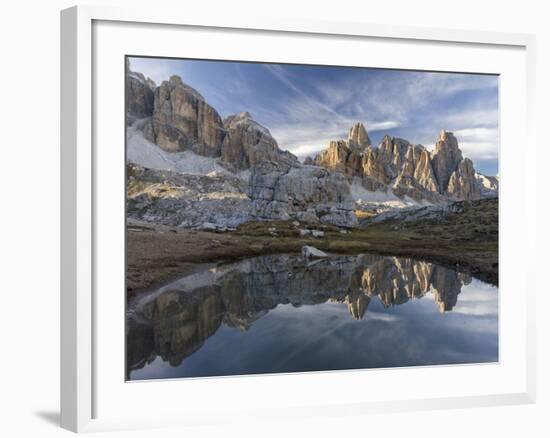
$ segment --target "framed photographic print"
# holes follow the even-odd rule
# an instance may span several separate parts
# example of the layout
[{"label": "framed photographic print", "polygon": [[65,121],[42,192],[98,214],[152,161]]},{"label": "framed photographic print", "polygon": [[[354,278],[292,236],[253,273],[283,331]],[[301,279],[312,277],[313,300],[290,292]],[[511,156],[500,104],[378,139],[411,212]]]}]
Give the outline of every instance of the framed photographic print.
[{"label": "framed photographic print", "polygon": [[[534,171],[527,171],[527,155],[535,148],[531,126],[534,93],[532,36],[353,24],[245,19],[241,22],[169,12],[77,7],[62,11],[62,426],[75,431],[199,424],[276,416],[289,411],[298,416],[523,403],[534,401],[534,275],[526,256],[534,251],[534,211],[523,207],[533,199]],[[518,143],[525,152],[513,152]]]}]

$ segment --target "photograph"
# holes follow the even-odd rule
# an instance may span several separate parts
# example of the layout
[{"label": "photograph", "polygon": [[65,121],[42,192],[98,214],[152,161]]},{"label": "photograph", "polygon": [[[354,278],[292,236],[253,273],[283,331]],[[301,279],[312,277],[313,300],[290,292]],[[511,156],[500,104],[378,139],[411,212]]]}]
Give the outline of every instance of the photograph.
[{"label": "photograph", "polygon": [[126,282],[125,297],[126,377],[127,381],[492,363],[499,363],[499,75],[330,65],[291,64],[254,61],[125,56],[125,164]]}]

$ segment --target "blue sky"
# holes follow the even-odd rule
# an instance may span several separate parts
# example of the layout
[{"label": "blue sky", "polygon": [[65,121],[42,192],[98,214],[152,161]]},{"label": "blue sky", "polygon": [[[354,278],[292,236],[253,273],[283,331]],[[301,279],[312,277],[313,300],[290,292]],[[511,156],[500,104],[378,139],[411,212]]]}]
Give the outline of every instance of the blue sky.
[{"label": "blue sky", "polygon": [[131,69],[151,78],[158,84],[175,74],[202,94],[222,117],[242,111],[249,111],[254,119],[269,129],[281,148],[289,150],[301,158],[322,151],[330,140],[344,138],[352,124],[357,121],[363,122],[374,144],[378,143],[385,134],[401,137],[431,149],[441,129],[455,132],[464,155],[473,160],[478,171],[490,175],[498,173],[498,76],[359,68],[168,59],[156,58],[130,58]]}]

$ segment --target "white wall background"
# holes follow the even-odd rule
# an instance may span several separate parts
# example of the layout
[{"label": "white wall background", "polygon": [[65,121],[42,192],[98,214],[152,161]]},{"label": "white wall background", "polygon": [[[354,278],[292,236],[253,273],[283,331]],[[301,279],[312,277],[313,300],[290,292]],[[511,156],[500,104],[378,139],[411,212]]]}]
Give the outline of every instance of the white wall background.
[{"label": "white wall background", "polygon": [[[70,0],[28,0],[3,4],[0,20],[0,94],[0,234],[2,286],[0,290],[0,377],[0,434],[7,437],[68,436],[69,432],[58,429],[59,379],[59,114],[59,10],[74,5]],[[542,229],[547,212],[548,190],[544,173],[550,160],[550,145],[543,133],[550,115],[548,108],[550,69],[550,32],[545,2],[533,0],[514,2],[467,0],[448,2],[437,0],[389,0],[385,1],[341,0],[331,2],[286,0],[266,2],[242,0],[200,2],[127,0],[123,1],[95,1],[100,4],[190,8],[216,10],[228,17],[244,14],[304,17],[315,19],[350,21],[532,33],[537,34],[537,123],[539,151],[532,164],[538,175],[539,246],[544,249],[549,243],[547,231]],[[150,431],[127,433],[112,433],[106,436],[224,436],[253,437],[308,436],[327,437],[353,435],[357,436],[462,437],[471,434],[475,436],[550,436],[550,386],[548,377],[550,344],[548,337],[550,326],[546,313],[550,307],[548,286],[539,278],[537,306],[538,320],[538,401],[536,405],[462,410],[375,415],[337,419],[331,418],[266,425],[248,424],[220,429],[211,427],[182,431]],[[539,256],[529,255],[543,276],[547,269],[545,251],[540,251]]]}]

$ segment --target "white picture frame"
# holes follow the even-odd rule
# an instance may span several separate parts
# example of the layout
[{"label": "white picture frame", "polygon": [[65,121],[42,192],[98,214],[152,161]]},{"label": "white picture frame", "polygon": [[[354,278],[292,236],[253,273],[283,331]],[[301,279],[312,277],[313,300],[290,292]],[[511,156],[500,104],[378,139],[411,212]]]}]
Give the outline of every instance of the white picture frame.
[{"label": "white picture frame", "polygon": [[[274,417],[290,411],[295,418],[322,415],[361,414],[371,412],[531,403],[535,401],[535,310],[533,305],[535,293],[535,274],[527,262],[517,266],[521,285],[502,269],[501,283],[519,290],[517,298],[519,312],[514,340],[501,321],[504,344],[515,342],[519,349],[513,369],[502,372],[501,379],[510,377],[511,385],[479,387],[482,393],[468,392],[467,384],[462,391],[434,391],[431,396],[418,397],[414,389],[403,395],[396,389],[389,398],[364,399],[347,397],[344,390],[330,398],[331,388],[346,388],[356,379],[368,377],[358,372],[288,376],[283,379],[271,376],[238,377],[229,379],[194,379],[187,383],[186,391],[215,391],[215,386],[257,397],[257,385],[303,388],[304,392],[330,379],[323,397],[313,393],[309,401],[305,396],[299,400],[299,405],[285,406],[284,397],[276,394],[269,405],[259,403],[226,413],[214,406],[208,416],[199,399],[196,412],[185,414],[175,406],[169,413],[163,405],[148,408],[151,415],[131,414],[131,410],[124,410],[115,390],[107,394],[106,390],[119,371],[107,377],[105,355],[99,353],[106,342],[103,333],[109,328],[123,338],[116,312],[104,312],[108,299],[98,300],[98,288],[106,282],[100,255],[104,248],[98,238],[103,190],[98,185],[98,168],[101,167],[102,180],[121,182],[115,166],[106,167],[96,153],[97,141],[112,131],[96,126],[102,116],[97,110],[104,100],[96,88],[103,72],[96,63],[105,47],[102,39],[111,38],[114,56],[119,59],[117,48],[125,54],[123,37],[115,45],[116,25],[147,26],[150,32],[199,31],[204,35],[233,31],[250,38],[269,33],[270,38],[334,38],[341,42],[381,41],[389,45],[407,44],[411,47],[444,46],[451,43],[465,52],[480,49],[502,53],[502,65],[514,65],[507,89],[515,89],[513,98],[502,94],[503,101],[520,107],[515,109],[521,118],[517,126],[502,133],[501,197],[518,196],[534,205],[534,195],[528,190],[535,185],[536,175],[533,168],[529,173],[522,162],[514,162],[506,157],[511,140],[523,139],[526,150],[534,151],[534,67],[535,39],[532,35],[377,25],[362,23],[344,23],[243,16],[230,22],[214,14],[203,16],[191,14],[184,10],[141,10],[88,6],[77,6],[61,12],[61,373],[61,426],[76,432],[202,424],[214,421],[239,421],[249,417]],[[516,260],[514,253],[533,250],[535,246],[535,209],[511,212],[510,203],[503,202],[500,212],[502,216],[501,255],[508,267]],[[169,385],[181,385],[177,382],[153,383],[131,384],[120,381],[121,387],[131,388],[128,397],[138,397],[150,390],[170,392]],[[459,381],[478,372],[478,367],[440,367],[429,372],[443,376],[451,372]],[[461,60],[457,59],[438,69],[436,60],[419,60],[417,68],[460,71]],[[523,236],[517,236],[513,228],[519,214],[526,225]],[[507,355],[490,373],[498,374],[509,363]],[[392,370],[395,381],[409,377],[407,370]],[[480,70],[500,74],[498,61],[492,71],[488,59]],[[101,22],[111,26],[104,37],[97,27]],[[419,379],[426,378],[426,368],[413,371]],[[511,120],[511,113],[501,113],[501,124]],[[118,133],[112,136],[114,144],[125,143]],[[388,370],[369,371],[369,379]],[[119,261],[124,248],[118,248],[115,256]],[[112,406],[107,407],[106,396],[113,400]],[[410,60],[408,65],[413,69],[415,60]]]}]

